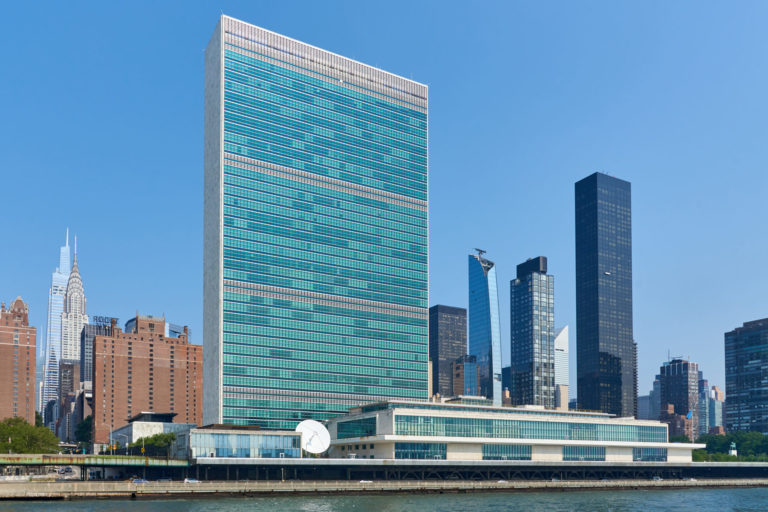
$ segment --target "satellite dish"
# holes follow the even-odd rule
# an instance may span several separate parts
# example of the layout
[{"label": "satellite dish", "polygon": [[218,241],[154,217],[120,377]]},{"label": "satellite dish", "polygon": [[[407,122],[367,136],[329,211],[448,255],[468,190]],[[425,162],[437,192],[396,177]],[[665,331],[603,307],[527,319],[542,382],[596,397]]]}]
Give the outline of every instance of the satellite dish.
[{"label": "satellite dish", "polygon": [[301,439],[302,449],[311,454],[320,454],[326,451],[330,445],[330,434],[324,425],[317,421],[313,420],[305,420],[297,425],[295,431],[301,433]]}]

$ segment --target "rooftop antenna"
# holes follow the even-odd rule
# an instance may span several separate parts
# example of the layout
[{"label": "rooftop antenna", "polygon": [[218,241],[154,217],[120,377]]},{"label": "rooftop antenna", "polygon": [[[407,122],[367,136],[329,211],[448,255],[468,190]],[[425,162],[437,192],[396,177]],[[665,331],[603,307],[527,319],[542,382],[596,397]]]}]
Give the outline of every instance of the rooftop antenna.
[{"label": "rooftop antenna", "polygon": [[477,248],[475,248],[475,250],[478,254],[478,256],[482,257],[487,251]]}]

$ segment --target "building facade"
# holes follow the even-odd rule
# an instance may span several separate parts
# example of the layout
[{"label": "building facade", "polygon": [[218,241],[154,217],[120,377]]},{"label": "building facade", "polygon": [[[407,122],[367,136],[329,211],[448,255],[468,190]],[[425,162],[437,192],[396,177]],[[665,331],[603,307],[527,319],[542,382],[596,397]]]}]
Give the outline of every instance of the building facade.
[{"label": "building facade", "polygon": [[727,398],[725,402],[725,429],[729,432],[740,431],[757,431],[768,435],[768,384],[765,379],[768,374],[768,318],[745,323],[732,331],[725,333],[725,391]]},{"label": "building facade", "polygon": [[[59,265],[52,274],[48,297],[48,306],[45,343],[42,348],[41,355],[45,362],[43,374],[43,395],[40,401],[41,413],[48,407],[48,403],[57,400],[58,394],[58,363],[61,356],[61,340],[62,330],[61,317],[64,310],[64,303],[70,271],[70,249],[68,243],[68,229],[65,244],[60,248]],[[55,418],[45,418],[46,424],[53,430]]]},{"label": "building facade", "polygon": [[204,333],[206,360],[205,423],[252,424],[266,428],[289,429],[305,418],[324,420],[358,404],[392,397],[426,399],[428,390],[428,306],[427,87],[403,78],[223,15],[207,47],[205,63]]},{"label": "building facade", "polygon": [[244,458],[298,458],[302,457],[301,440],[301,433],[294,431],[281,431],[275,430],[263,431],[255,427],[251,427],[220,425],[208,425],[177,433],[177,439],[174,445],[174,458],[192,460],[223,457]]},{"label": "building facade", "polygon": [[681,359],[674,359],[663,364],[660,368],[660,400],[662,412],[667,410],[667,405],[674,406],[674,413],[686,417],[690,423],[690,431],[684,434],[693,439],[698,433],[699,380],[699,371],[697,363]]},{"label": "building facade", "polygon": [[450,396],[453,392],[452,366],[458,359],[467,354],[467,309],[441,305],[434,305],[429,310],[429,356],[432,363],[432,385],[433,393],[438,393],[442,396]]},{"label": "building facade", "polygon": [[59,407],[59,417],[56,424],[56,433],[60,440],[66,442],[74,440],[74,433],[75,423],[73,414],[75,407],[77,395],[80,389],[80,360],[62,359],[59,365],[59,395],[58,399]]},{"label": "building facade", "polygon": [[570,378],[569,363],[569,329],[567,325],[556,331],[554,341],[554,354],[555,376],[555,386],[562,385],[568,386]]},{"label": "building facade", "polygon": [[469,295],[468,326],[468,353],[476,357],[479,387],[478,394],[493,400],[494,405],[500,406],[502,402],[501,383],[501,351],[500,316],[496,270],[495,263],[483,257],[484,251],[478,249],[478,254],[468,256],[468,264]]},{"label": "building facade", "polygon": [[464,355],[457,359],[452,364],[452,370],[451,393],[443,396],[458,396],[462,395],[477,396],[479,387],[476,355]]},{"label": "building facade", "polygon": [[61,315],[61,360],[80,361],[80,345],[83,326],[88,324],[89,319],[86,310],[86,299],[78,266],[76,241],[72,268],[68,279],[64,303],[64,309]]},{"label": "building facade", "polygon": [[636,416],[637,378],[637,348],[633,337],[631,207],[631,186],[629,182],[599,173],[595,173],[575,183],[576,255],[577,365],[577,391],[579,408],[627,416]]},{"label": "building facade", "polygon": [[540,405],[550,408],[555,407],[555,379],[554,276],[547,275],[547,258],[539,256],[517,265],[517,278],[510,282],[511,384],[510,392],[512,405]]},{"label": "building facade", "polygon": [[0,304],[0,420],[11,417],[23,417],[30,425],[35,425],[36,393],[36,328],[29,325],[29,315],[28,306],[19,296],[7,309],[5,303]]},{"label": "building facade", "polygon": [[518,407],[501,407],[456,403],[390,401],[354,408],[347,416],[331,419],[328,426],[331,437],[330,457],[345,457],[387,459],[507,460],[525,460],[547,462],[592,461],[623,462],[691,462],[693,449],[705,448],[702,444],[668,442],[667,425],[656,421],[644,421],[598,413],[547,410],[540,406]]},{"label": "building facade", "polygon": [[202,346],[188,344],[187,335],[183,334],[177,338],[165,338],[164,333],[164,319],[150,316],[137,316],[133,330],[124,332],[117,326],[113,327],[111,336],[96,335],[94,339],[93,382],[93,426],[95,443],[108,443],[110,432],[126,424],[128,419],[141,412],[175,413],[174,422],[202,425],[203,366]]},{"label": "building facade", "polygon": [[80,350],[80,381],[87,384],[87,389],[91,389],[91,384],[93,376],[93,343],[96,336],[112,336],[112,328],[117,324],[117,318],[110,318],[110,323],[91,323],[84,325],[81,333]]}]

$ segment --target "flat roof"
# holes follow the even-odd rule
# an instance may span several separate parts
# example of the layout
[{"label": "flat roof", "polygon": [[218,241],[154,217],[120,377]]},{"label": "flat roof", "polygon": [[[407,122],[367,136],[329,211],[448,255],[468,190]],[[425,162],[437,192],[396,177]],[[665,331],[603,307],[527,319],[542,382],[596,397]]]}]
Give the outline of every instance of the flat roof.
[{"label": "flat roof", "polygon": [[365,404],[348,409],[350,414],[361,412],[370,412],[385,408],[394,408],[401,406],[409,408],[439,409],[452,408],[450,409],[479,411],[530,414],[541,414],[563,416],[575,416],[584,417],[621,419],[621,417],[607,413],[587,411],[547,409],[542,407],[522,406],[499,406],[450,402],[439,402],[412,400],[393,399],[384,401]]}]

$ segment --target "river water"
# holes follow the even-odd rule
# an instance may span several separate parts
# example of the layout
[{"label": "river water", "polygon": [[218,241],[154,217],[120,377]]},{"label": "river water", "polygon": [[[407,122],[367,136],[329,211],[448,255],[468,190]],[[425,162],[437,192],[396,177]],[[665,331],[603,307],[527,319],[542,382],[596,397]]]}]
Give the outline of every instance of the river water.
[{"label": "river water", "polygon": [[750,489],[608,491],[566,491],[497,493],[384,495],[374,496],[292,496],[218,499],[214,498],[142,501],[119,500],[56,502],[0,502],[0,512],[244,512],[257,511],[276,512],[289,511],[312,512],[393,512],[405,511],[426,512],[491,512],[502,511],[563,512],[567,511],[590,512],[650,512],[662,510],[679,511],[732,511],[747,512],[768,511],[768,488]]}]

